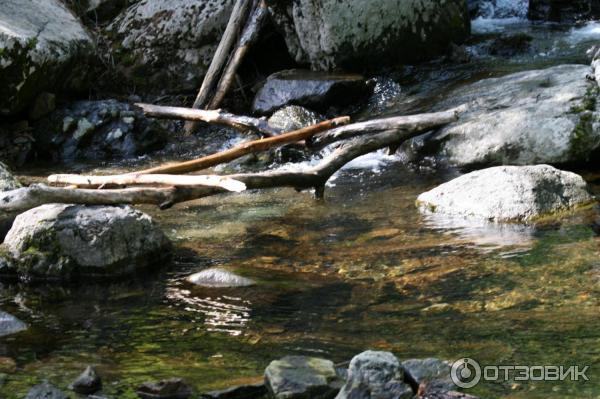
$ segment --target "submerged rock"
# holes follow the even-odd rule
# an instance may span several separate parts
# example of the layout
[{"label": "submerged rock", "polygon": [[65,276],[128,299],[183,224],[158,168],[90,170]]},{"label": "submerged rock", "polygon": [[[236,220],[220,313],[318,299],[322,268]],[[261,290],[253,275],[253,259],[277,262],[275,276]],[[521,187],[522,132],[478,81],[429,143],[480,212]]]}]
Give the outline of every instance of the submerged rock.
[{"label": "submerged rock", "polygon": [[141,385],[137,390],[138,396],[142,399],[186,399],[192,396],[192,388],[179,378],[173,378],[169,379],[156,382],[148,382]]},{"label": "submerged rock", "polygon": [[34,386],[27,394],[24,399],[69,399],[69,397],[63,392],[48,382],[44,382],[44,383]]},{"label": "submerged rock", "polygon": [[188,281],[196,285],[214,288],[221,288],[244,287],[251,286],[256,284],[254,280],[240,276],[222,268],[211,268],[192,275],[187,278]]},{"label": "submerged rock", "polygon": [[287,105],[298,105],[321,111],[326,111],[332,106],[345,106],[366,98],[372,93],[373,87],[366,82],[363,76],[359,75],[328,73],[300,70],[285,70],[271,75],[256,95],[253,105],[253,112],[260,114],[268,114]]},{"label": "submerged rock", "polygon": [[459,89],[449,94],[439,107],[445,109],[464,104],[469,106],[467,112],[461,115],[460,119],[427,138],[425,145],[420,151],[421,156],[436,155],[456,167],[507,164],[524,165],[543,163],[555,164],[588,161],[593,151],[600,148],[600,115],[597,102],[599,89],[595,83],[586,78],[591,71],[586,65],[562,65],[546,69],[523,72],[498,78],[486,79]]},{"label": "submerged rock", "polygon": [[402,366],[406,374],[419,386],[423,384],[435,385],[438,389],[449,390],[455,389],[456,387],[451,378],[451,364],[442,360],[434,358],[429,358],[425,359],[410,359],[402,362]]},{"label": "submerged rock", "polygon": [[92,394],[98,391],[102,388],[102,380],[98,375],[93,367],[88,366],[80,376],[71,384],[70,388],[77,393],[81,394],[86,395]]},{"label": "submerged rock", "polygon": [[385,399],[411,399],[413,396],[413,392],[410,386],[404,382],[404,371],[397,358],[392,354],[388,352],[384,352],[366,351],[354,357],[351,362],[348,373],[348,378],[345,385],[336,397],[336,399],[368,399],[372,398]]},{"label": "submerged rock", "polygon": [[268,120],[268,124],[273,127],[280,129],[284,132],[289,132],[313,125],[325,119],[317,113],[300,106],[292,105],[291,106],[287,106],[275,112]]},{"label": "submerged rock", "polygon": [[321,399],[332,398],[339,390],[342,384],[337,374],[333,363],[328,360],[317,358],[298,356],[288,356],[278,360],[271,362],[265,371],[265,381],[268,389],[273,398],[278,399],[303,399],[307,398],[316,399]]},{"label": "submerged rock", "polygon": [[208,392],[200,396],[201,399],[263,399],[267,393],[266,387],[264,383],[259,383],[261,384],[245,385],[230,388],[225,390]]},{"label": "submerged rock", "polygon": [[473,172],[455,179],[419,196],[416,203],[423,211],[493,221],[510,221],[527,222],[545,216],[572,209],[577,206],[589,203],[594,199],[587,190],[587,185],[582,177],[573,173],[562,171],[547,165],[535,166],[500,166]]},{"label": "submerged rock", "polygon": [[5,312],[0,311],[0,337],[1,337],[17,333],[23,331],[27,329],[27,325],[15,317]]},{"label": "submerged rock", "polygon": [[105,206],[88,206],[51,204],[35,208],[18,216],[5,239],[3,258],[8,258],[8,269],[23,279],[68,279],[80,276],[119,276],[152,266],[168,258],[170,246],[170,242],[149,216],[128,206],[117,207]]},{"label": "submerged rock", "polygon": [[148,92],[176,92],[197,90],[208,67],[224,30],[232,10],[233,1],[213,0],[200,1],[194,0],[153,0],[138,2],[121,14],[107,27],[106,32],[111,42],[117,69],[134,84]]},{"label": "submerged rock", "polygon": [[470,34],[470,19],[466,1],[462,0],[434,1],[410,0],[385,0],[375,1],[353,0],[300,0],[292,2],[285,0],[275,0],[270,2],[273,19],[285,38],[289,52],[300,63],[310,63],[313,69],[331,70],[338,68],[353,70],[368,68],[379,68],[384,65],[396,65],[403,61],[412,61],[445,52],[447,45],[452,42],[460,42]]},{"label": "submerged rock", "polygon": [[35,133],[38,153],[57,160],[94,159],[102,160],[114,158],[120,159],[142,155],[163,148],[167,141],[168,133],[159,122],[145,117],[141,111],[126,103],[119,102],[115,100],[103,101],[82,101],[74,103],[58,111],[36,124]]},{"label": "submerged rock", "polygon": [[41,92],[77,89],[83,88],[90,58],[94,51],[92,38],[72,13],[59,0],[3,0],[0,9],[0,88],[0,115],[9,115],[19,112],[32,103]]}]

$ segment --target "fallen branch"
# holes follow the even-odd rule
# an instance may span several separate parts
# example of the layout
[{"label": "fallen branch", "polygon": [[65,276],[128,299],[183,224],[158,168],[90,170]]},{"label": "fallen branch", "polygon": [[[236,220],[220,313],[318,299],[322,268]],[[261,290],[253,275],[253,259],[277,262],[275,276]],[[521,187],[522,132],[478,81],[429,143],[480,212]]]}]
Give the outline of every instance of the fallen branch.
[{"label": "fallen branch", "polygon": [[270,137],[282,133],[280,129],[273,128],[268,124],[266,120],[244,116],[235,115],[219,110],[201,110],[179,107],[163,106],[141,103],[134,104],[143,111],[146,116],[163,119],[173,119],[193,121],[200,121],[217,125],[230,127],[243,132],[251,131],[266,137]]},{"label": "fallen branch", "polygon": [[49,175],[48,182],[56,184],[63,184],[74,185],[80,187],[94,187],[112,185],[124,186],[131,185],[152,185],[183,186],[208,187],[221,188],[228,191],[239,192],[246,190],[245,184],[241,182],[227,177],[211,175],[196,175],[192,176],[180,175],[123,175],[101,176],[88,176],[68,174]]},{"label": "fallen branch", "polygon": [[[213,59],[205,76],[202,85],[194,102],[192,108],[197,109],[204,108],[208,103],[210,98],[210,94],[214,89],[220,78],[223,70],[226,64],[235,41],[243,27],[252,2],[248,0],[237,0],[234,6],[227,26],[215,53]],[[187,134],[192,134],[198,123],[188,122],[185,126],[185,130]]]},{"label": "fallen branch", "polygon": [[[120,204],[155,204],[165,209],[179,203],[225,192],[222,188],[200,187],[139,188],[112,190],[97,190],[58,188],[36,185],[31,187],[0,193],[0,211],[24,211],[48,203],[99,204],[111,205]],[[356,137],[342,144],[316,166],[297,171],[275,170],[266,172],[230,175],[225,177],[244,183],[248,189],[262,189],[278,187],[292,187],[298,190],[314,188],[317,196],[322,196],[326,182],[340,169],[355,158],[380,149],[397,145],[413,137],[420,135],[421,131],[392,130],[372,135]]]},{"label": "fallen branch", "polygon": [[425,132],[450,123],[456,121],[458,116],[466,109],[464,105],[450,110],[440,112],[419,114],[415,115],[384,118],[350,124],[333,129],[313,138],[310,144],[311,148],[317,150],[335,142],[369,134],[370,135],[387,131]]},{"label": "fallen branch", "polygon": [[340,126],[349,122],[350,117],[342,117],[322,122],[299,130],[264,139],[247,142],[234,147],[228,150],[197,159],[184,162],[161,166],[132,173],[135,175],[148,174],[168,174],[189,173],[195,171],[201,170],[234,160],[246,155],[263,151],[288,144],[308,139],[318,133]]},{"label": "fallen branch", "polygon": [[257,40],[259,33],[265,22],[268,14],[267,6],[264,0],[255,0],[247,23],[237,45],[235,50],[226,67],[222,77],[219,82],[214,96],[208,107],[210,109],[215,109],[219,107],[230,88],[238,68],[242,62],[252,44]]}]

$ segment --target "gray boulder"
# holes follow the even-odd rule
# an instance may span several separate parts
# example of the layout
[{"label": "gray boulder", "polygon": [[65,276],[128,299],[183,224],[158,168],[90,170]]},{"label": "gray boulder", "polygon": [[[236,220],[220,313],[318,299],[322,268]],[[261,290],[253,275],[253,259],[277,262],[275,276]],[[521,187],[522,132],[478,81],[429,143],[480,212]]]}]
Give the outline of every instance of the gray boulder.
[{"label": "gray boulder", "polygon": [[156,382],[147,382],[142,384],[137,390],[138,397],[142,399],[187,399],[192,396],[193,390],[185,381],[179,378],[171,378],[169,379],[163,380]]},{"label": "gray boulder", "polygon": [[0,337],[1,337],[17,333],[23,331],[27,329],[27,325],[15,317],[5,312],[0,311]]},{"label": "gray boulder", "polygon": [[284,132],[289,132],[313,125],[325,119],[315,112],[300,106],[292,105],[291,106],[287,106],[275,112],[268,120],[268,124],[272,127],[280,129]]},{"label": "gray boulder", "polygon": [[437,187],[419,196],[416,202],[422,211],[454,216],[494,221],[509,221],[528,222],[592,202],[593,198],[587,190],[587,185],[583,178],[573,173],[562,171],[547,165],[536,166],[505,166],[495,167],[469,173]]},{"label": "gray boulder", "polygon": [[17,180],[11,172],[6,164],[0,162],[0,191],[8,191],[16,189],[22,187],[21,183]]},{"label": "gray boulder", "polygon": [[451,375],[451,363],[435,358],[427,358],[425,359],[410,359],[402,362],[402,366],[406,374],[408,374],[417,385],[427,384],[429,385],[433,384],[437,387],[447,391],[456,389],[456,385],[452,382]]},{"label": "gray boulder", "polygon": [[79,101],[59,110],[36,124],[34,134],[35,134],[38,153],[51,159],[65,161],[77,159],[95,159],[100,160],[129,158],[142,155],[163,148],[166,144],[168,137],[168,132],[159,122],[145,117],[143,112],[126,103],[110,100],[102,101]]},{"label": "gray boulder", "polygon": [[256,95],[253,104],[253,112],[260,114],[269,114],[287,105],[298,105],[321,111],[326,111],[332,106],[347,106],[367,97],[372,93],[373,87],[367,83],[362,75],[329,73],[301,70],[285,70],[271,75]]},{"label": "gray boulder", "polygon": [[465,0],[430,1],[418,0],[300,0],[292,2],[285,0],[270,0],[273,19],[285,38],[289,52],[300,63],[310,63],[313,69],[331,70],[337,68],[352,70],[390,65],[396,65],[402,61],[411,61],[445,52],[449,42],[460,42],[470,34],[470,18]]},{"label": "gray boulder", "polygon": [[115,19],[106,29],[106,33],[112,43],[113,53],[118,70],[138,87],[155,92],[176,92],[197,90],[210,63],[228,20],[234,2],[230,0],[144,0],[133,5]]},{"label": "gray boulder", "polygon": [[21,111],[33,102],[39,93],[46,91],[76,90],[83,88],[90,58],[94,52],[93,40],[74,15],[59,0],[3,0],[0,9],[0,85],[0,115],[9,115]]},{"label": "gray boulder", "polygon": [[592,70],[586,65],[562,65],[546,69],[523,72],[503,77],[483,80],[450,93],[438,107],[449,108],[464,104],[469,106],[468,111],[460,116],[460,120],[447,126],[426,139],[421,155],[435,155],[456,166],[500,165],[504,164],[525,165],[544,163],[556,164],[587,161],[593,152],[600,147],[600,116],[597,102],[599,89],[595,83],[586,78]]},{"label": "gray boulder", "polygon": [[63,392],[48,382],[45,382],[40,384],[33,387],[27,394],[24,399],[69,399],[69,397]]},{"label": "gray boulder", "polygon": [[5,238],[3,258],[8,258],[8,270],[12,270],[22,279],[67,279],[79,276],[121,276],[159,263],[169,256],[170,242],[149,216],[128,206],[117,207],[105,206],[86,206],[50,204],[38,207],[19,215]]},{"label": "gray boulder", "polygon": [[333,363],[328,360],[317,358],[298,356],[288,356],[278,360],[274,361],[270,363],[265,372],[265,381],[270,394],[276,399],[320,399],[333,398],[340,388],[342,383],[337,374]]},{"label": "gray boulder", "polygon": [[348,378],[344,386],[336,397],[336,399],[368,399],[372,398],[385,399],[408,399],[412,398],[414,393],[409,385],[404,382],[404,371],[397,358],[392,354],[388,352],[384,352],[366,351],[354,357],[351,362],[348,373]]},{"label": "gray boulder", "polygon": [[187,280],[193,284],[205,287],[216,288],[221,288],[244,287],[255,285],[256,283],[251,279],[243,277],[222,268],[210,268],[188,277]]},{"label": "gray boulder", "polygon": [[70,389],[71,389],[77,393],[84,395],[92,394],[98,391],[102,388],[102,381],[94,368],[90,366],[88,366],[81,375],[77,377],[75,381],[70,385]]}]

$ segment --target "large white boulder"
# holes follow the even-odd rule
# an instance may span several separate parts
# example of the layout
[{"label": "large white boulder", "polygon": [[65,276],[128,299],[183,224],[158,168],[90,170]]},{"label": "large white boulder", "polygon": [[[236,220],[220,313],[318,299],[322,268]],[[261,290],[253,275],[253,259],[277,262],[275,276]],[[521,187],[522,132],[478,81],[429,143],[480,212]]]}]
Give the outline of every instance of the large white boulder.
[{"label": "large white boulder", "polygon": [[562,65],[555,67],[512,74],[499,78],[485,79],[452,92],[438,107],[447,108],[464,104],[468,104],[468,111],[462,115],[458,121],[449,125],[427,139],[425,149],[435,149],[434,154],[456,166],[505,165],[527,165],[543,163],[559,164],[573,162],[585,162],[600,145],[600,116],[598,104],[598,86],[586,77],[592,72],[588,65]]},{"label": "large white boulder", "polygon": [[513,221],[526,222],[589,203],[593,200],[587,189],[587,185],[582,177],[574,173],[562,171],[547,165],[535,166],[500,166],[473,172],[450,181],[420,195],[416,202],[423,211],[447,215],[494,221]]},{"label": "large white boulder", "polygon": [[34,101],[38,94],[44,91],[78,89],[84,86],[84,79],[89,63],[89,58],[94,51],[94,44],[89,34],[66,6],[58,0],[2,0],[0,4],[0,88],[0,115],[8,115],[22,110]]},{"label": "large white boulder", "polygon": [[442,1],[422,0],[298,0],[293,2],[286,0],[270,0],[269,4],[274,20],[284,35],[289,51],[296,60],[303,63],[310,63],[315,69],[333,69],[339,67],[349,69],[386,65],[396,65],[398,61],[413,60],[444,52],[451,41],[460,41],[467,37],[470,31],[470,20],[466,0],[448,0]]},{"label": "large white boulder", "polygon": [[158,92],[182,91],[198,89],[227,23],[233,6],[234,0],[143,0],[130,7],[116,18],[107,28],[107,35],[111,39],[114,57],[121,72],[139,87]]}]

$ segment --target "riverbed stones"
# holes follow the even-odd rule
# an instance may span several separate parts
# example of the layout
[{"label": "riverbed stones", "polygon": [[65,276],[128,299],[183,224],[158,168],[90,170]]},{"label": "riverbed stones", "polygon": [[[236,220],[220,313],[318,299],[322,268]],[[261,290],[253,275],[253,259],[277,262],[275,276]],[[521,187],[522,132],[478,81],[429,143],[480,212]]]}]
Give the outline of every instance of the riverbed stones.
[{"label": "riverbed stones", "polygon": [[135,4],[119,15],[105,30],[111,42],[117,69],[132,83],[148,92],[165,93],[193,91],[198,89],[227,23],[233,6],[234,0],[144,0]]},{"label": "riverbed stones", "polygon": [[0,311],[0,337],[14,334],[23,331],[27,329],[27,325],[18,319],[14,316],[6,312]]},{"label": "riverbed stones", "polygon": [[214,391],[202,394],[200,397],[202,399],[264,399],[267,392],[266,387],[264,383],[257,383],[259,384],[243,385],[229,388],[224,390]]},{"label": "riverbed stones", "polygon": [[31,104],[41,92],[48,91],[78,90],[84,87],[90,58],[94,52],[95,47],[90,35],[66,6],[60,0],[3,0],[0,9],[0,88],[0,115],[10,115],[21,111]]},{"label": "riverbed stones", "polygon": [[285,38],[289,52],[300,63],[310,63],[312,69],[331,70],[338,68],[349,70],[395,65],[402,61],[412,61],[445,52],[447,45],[452,42],[460,42],[470,34],[470,20],[466,1],[462,0],[431,1],[425,0],[385,0],[375,1],[353,0],[299,0],[291,3],[286,0],[276,0],[270,2],[273,19]]},{"label": "riverbed stones", "polygon": [[78,376],[74,382],[70,385],[70,389],[71,389],[77,393],[84,395],[92,394],[98,391],[102,388],[102,381],[96,371],[92,366],[88,366],[81,375]]},{"label": "riverbed stones", "polygon": [[193,391],[191,387],[180,378],[172,378],[170,379],[163,380],[156,382],[147,382],[142,384],[137,390],[137,395],[142,399],[186,399],[192,396]]},{"label": "riverbed stones", "polygon": [[416,202],[422,211],[452,216],[501,222],[503,221],[528,222],[547,216],[570,210],[576,207],[590,203],[593,199],[587,189],[587,184],[581,176],[570,172],[562,171],[548,165],[538,165],[534,166],[499,166],[469,173],[441,185],[419,196]]},{"label": "riverbed stones", "polygon": [[254,280],[240,276],[232,272],[222,268],[210,268],[192,275],[187,278],[187,281],[193,284],[204,287],[215,288],[225,288],[246,287],[251,286],[256,284]]},{"label": "riverbed stones", "polygon": [[42,383],[37,385],[32,388],[25,397],[24,399],[70,399],[67,395],[53,385],[47,382]]},{"label": "riverbed stones", "polygon": [[598,106],[598,86],[586,77],[592,72],[587,65],[562,65],[546,69],[522,72],[498,78],[486,79],[456,90],[448,95],[439,105],[440,109],[446,109],[465,104],[469,106],[458,121],[447,126],[427,138],[422,155],[435,155],[452,165],[462,167],[476,167],[498,165],[527,165],[543,163],[553,164],[586,162],[600,146],[600,116]]},{"label": "riverbed stones", "polygon": [[79,159],[92,159],[101,160],[131,158],[164,148],[168,139],[168,132],[160,122],[145,117],[143,112],[127,103],[111,100],[101,101],[78,101],[53,113],[50,117],[44,119],[35,125],[36,146],[38,153],[43,157],[55,160],[68,161]]},{"label": "riverbed stones", "polygon": [[318,399],[333,398],[340,388],[342,383],[337,374],[334,365],[331,361],[319,358],[299,356],[288,356],[278,360],[274,361],[270,363],[265,372],[265,380],[267,388],[272,397],[276,399]]},{"label": "riverbed stones", "polygon": [[363,76],[354,74],[329,73],[296,69],[292,69],[275,73],[268,77],[265,83],[256,95],[253,104],[253,112],[260,114],[269,114],[287,105],[300,105],[318,111],[326,111],[332,106],[345,106],[366,98],[373,92],[373,86],[367,83]]},{"label": "riverbed stones", "polygon": [[32,209],[18,216],[6,237],[3,246],[2,259],[8,258],[8,269],[24,280],[48,279],[55,280],[64,280],[82,276],[117,277],[159,264],[167,259],[171,248],[170,242],[149,216],[128,206],[89,206],[50,204]]},{"label": "riverbed stones", "polygon": [[404,370],[399,361],[393,354],[388,352],[366,351],[354,357],[350,363],[347,381],[335,399],[367,399],[371,398],[386,399],[409,399],[413,397],[414,393],[410,386],[404,382]]}]

